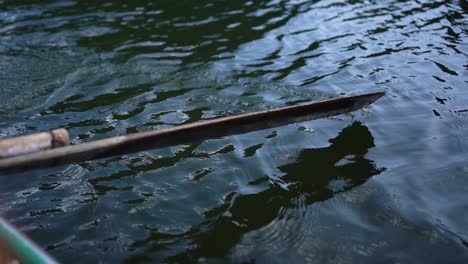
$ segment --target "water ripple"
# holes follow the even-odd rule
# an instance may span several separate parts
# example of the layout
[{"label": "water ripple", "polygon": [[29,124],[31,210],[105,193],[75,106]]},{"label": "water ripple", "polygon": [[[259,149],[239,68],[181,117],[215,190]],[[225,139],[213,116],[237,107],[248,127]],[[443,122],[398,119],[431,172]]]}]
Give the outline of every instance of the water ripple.
[{"label": "water ripple", "polygon": [[0,211],[58,259],[64,262],[251,262],[440,262],[449,256],[466,258],[465,195],[468,142],[466,138],[467,101],[467,1],[346,1],[326,0],[304,1],[258,0],[245,2],[227,1],[72,1],[66,0],[48,1],[0,0],[0,135],[14,135],[63,127],[69,130],[74,143],[189,123],[196,121],[345,95],[385,90],[386,97],[364,111],[338,117],[228,137],[17,175],[13,178],[0,178]]}]

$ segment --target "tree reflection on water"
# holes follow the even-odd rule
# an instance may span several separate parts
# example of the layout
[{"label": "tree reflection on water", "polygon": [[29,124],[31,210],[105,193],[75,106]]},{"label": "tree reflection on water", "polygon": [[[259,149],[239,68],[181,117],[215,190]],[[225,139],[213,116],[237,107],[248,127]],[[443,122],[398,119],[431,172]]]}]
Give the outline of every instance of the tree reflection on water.
[{"label": "tree reflection on water", "polygon": [[368,128],[358,121],[340,131],[338,136],[330,140],[330,145],[324,148],[304,149],[300,152],[297,159],[292,163],[277,167],[285,175],[281,178],[282,184],[278,184],[272,181],[266,190],[252,194],[235,194],[222,205],[205,213],[207,219],[201,226],[183,234],[172,235],[153,232],[149,238],[133,243],[133,248],[139,248],[150,243],[152,248],[139,255],[133,257],[127,260],[151,259],[150,255],[162,247],[167,249],[168,244],[177,243],[184,239],[191,246],[185,252],[170,256],[168,260],[172,262],[188,262],[195,261],[200,257],[223,258],[231,248],[237,244],[243,234],[263,227],[278,218],[280,210],[284,208],[294,208],[298,206],[297,201],[301,200],[307,205],[332,198],[335,194],[345,191],[365,183],[369,178],[382,172],[385,168],[378,168],[371,159],[366,158],[366,153],[374,146],[374,139]]}]

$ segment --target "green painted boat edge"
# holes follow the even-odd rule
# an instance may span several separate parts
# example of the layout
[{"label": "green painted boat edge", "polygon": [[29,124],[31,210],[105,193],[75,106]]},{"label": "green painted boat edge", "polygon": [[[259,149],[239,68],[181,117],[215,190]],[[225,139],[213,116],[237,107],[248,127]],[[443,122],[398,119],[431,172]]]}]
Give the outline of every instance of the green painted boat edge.
[{"label": "green painted boat edge", "polygon": [[17,258],[23,263],[45,264],[52,263],[58,263],[31,240],[2,218],[0,218],[0,243],[4,244],[14,255]]}]

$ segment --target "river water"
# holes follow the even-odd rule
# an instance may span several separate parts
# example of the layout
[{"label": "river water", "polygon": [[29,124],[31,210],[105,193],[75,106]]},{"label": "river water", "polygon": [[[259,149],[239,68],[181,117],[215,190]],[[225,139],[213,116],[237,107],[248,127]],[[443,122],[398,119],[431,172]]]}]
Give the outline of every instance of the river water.
[{"label": "river water", "polygon": [[350,114],[234,136],[9,176],[0,178],[0,213],[63,263],[285,263],[384,263],[459,263],[468,260],[468,55],[468,2],[464,0],[434,1],[374,0],[281,1],[277,0],[229,1],[212,0],[184,1],[103,1],[99,0],[57,1],[0,0],[0,136],[10,136],[62,127],[69,129],[74,144],[113,136],[167,127],[199,120],[278,107],[303,101],[385,90],[386,96],[367,109]]}]

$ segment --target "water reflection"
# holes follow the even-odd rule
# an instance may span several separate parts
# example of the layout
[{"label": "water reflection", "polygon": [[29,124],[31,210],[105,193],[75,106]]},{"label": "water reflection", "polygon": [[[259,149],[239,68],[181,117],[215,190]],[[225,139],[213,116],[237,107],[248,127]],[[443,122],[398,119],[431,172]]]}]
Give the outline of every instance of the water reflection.
[{"label": "water reflection", "polygon": [[[267,32],[283,25],[290,19],[296,15],[301,4],[284,1],[279,1],[275,3],[271,1],[210,1],[180,1],[176,3],[172,1],[144,2],[135,2],[79,1],[69,10],[75,13],[86,13],[92,10],[98,12],[86,20],[82,19],[77,21],[81,28],[87,27],[92,34],[81,36],[77,44],[89,48],[93,48],[103,51],[115,51],[120,54],[119,60],[126,60],[137,57],[155,59],[172,63],[209,62],[225,57],[221,54],[234,51],[240,45],[259,38]],[[98,19],[99,23],[88,23]]]},{"label": "water reflection", "polygon": [[[205,213],[206,221],[199,227],[183,234],[164,234],[153,229],[149,238],[133,243],[132,249],[150,246],[140,255],[134,256],[127,261],[142,259],[149,260],[151,255],[156,251],[165,249],[173,243],[179,243],[188,239],[192,249],[169,257],[169,261],[184,263],[196,260],[200,257],[223,258],[231,248],[236,245],[243,234],[263,227],[275,220],[281,215],[279,211],[284,208],[294,208],[308,205],[331,198],[336,194],[365,183],[369,178],[382,172],[384,168],[378,168],[373,161],[366,158],[366,154],[370,148],[374,147],[374,139],[367,127],[358,121],[349,126],[343,129],[339,135],[328,142],[332,143],[328,147],[302,150],[296,160],[292,163],[278,167],[284,174],[279,181],[273,179],[266,190],[251,194],[230,194],[223,205],[210,210]],[[266,177],[252,184],[270,180]]]},{"label": "water reflection", "polygon": [[[362,187],[381,184],[389,196],[377,195],[383,202],[371,210],[372,201],[359,208],[345,205],[359,217],[369,219],[373,213],[395,203],[395,212],[384,214],[388,221],[376,223],[374,231],[346,229],[363,237],[362,243],[378,242],[383,238],[389,242],[389,252],[399,254],[399,262],[438,261],[457,254],[458,239],[438,243],[402,226],[393,227],[390,219],[405,219],[418,229],[432,234],[436,217],[452,232],[467,242],[465,210],[467,140],[466,136],[467,100],[467,1],[337,0],[292,1],[272,0],[234,1],[210,0],[153,1],[65,0],[0,0],[0,135],[12,135],[63,127],[69,129],[75,143],[233,114],[272,108],[303,101],[382,90],[388,95],[372,108],[366,123],[373,135],[360,123],[348,128],[327,148],[303,150],[297,160],[287,166],[281,156],[304,148],[301,132],[282,128],[268,141],[260,134],[243,135],[238,142],[225,139],[71,166],[63,170],[41,171],[1,180],[2,198],[0,209],[62,262],[95,262],[99,259],[116,262],[134,255],[130,260],[161,259],[185,260],[202,256],[219,256],[242,245],[239,239],[271,226],[284,214],[283,209],[300,212],[302,206],[328,199],[337,193],[361,184],[379,171],[365,152],[373,146],[373,136],[379,147],[372,150],[372,159],[389,169],[384,176]],[[332,243],[318,250],[340,258],[347,254],[352,263],[361,252],[341,252],[334,246],[355,243],[354,238],[345,238],[334,230],[324,234]],[[317,120],[313,140],[322,144],[331,137],[329,132],[323,132],[322,122]],[[356,225],[353,219],[334,211],[328,220],[344,219],[343,224]],[[285,220],[290,226],[299,226],[307,220],[292,218]],[[273,225],[295,238],[302,235],[301,229],[286,231]],[[260,249],[271,250],[268,244],[254,239]],[[294,249],[295,242],[283,240],[276,242]],[[330,124],[334,132],[342,128],[343,121]],[[246,185],[255,191],[249,194],[237,189]],[[420,247],[400,249],[403,242]],[[282,176],[276,181],[272,171],[282,172]],[[263,179],[247,184],[252,179],[266,174]],[[377,262],[368,257],[361,262]],[[414,207],[423,213],[415,216]],[[416,261],[403,261],[412,256]]]}]

